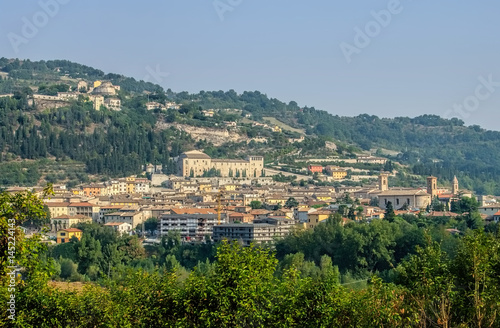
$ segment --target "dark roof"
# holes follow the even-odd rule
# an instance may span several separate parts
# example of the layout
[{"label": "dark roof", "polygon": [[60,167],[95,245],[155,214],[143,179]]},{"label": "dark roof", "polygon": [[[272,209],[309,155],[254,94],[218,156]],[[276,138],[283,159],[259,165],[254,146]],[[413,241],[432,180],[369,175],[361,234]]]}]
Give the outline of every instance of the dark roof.
[{"label": "dark roof", "polygon": [[181,154],[181,157],[193,159],[211,159],[211,157],[204,153],[199,151],[194,150],[192,151],[188,151]]}]

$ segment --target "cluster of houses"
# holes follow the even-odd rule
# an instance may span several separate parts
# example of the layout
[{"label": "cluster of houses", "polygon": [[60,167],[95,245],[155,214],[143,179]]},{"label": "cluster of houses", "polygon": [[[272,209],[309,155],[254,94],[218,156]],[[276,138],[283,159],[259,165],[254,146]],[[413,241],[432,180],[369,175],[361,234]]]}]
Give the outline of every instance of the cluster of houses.
[{"label": "cluster of houses", "polygon": [[168,101],[164,103],[154,102],[147,102],[146,105],[146,109],[149,110],[153,110],[157,109],[164,110],[173,109],[178,110],[180,109],[180,105],[174,102],[168,102]]},{"label": "cluster of houses", "polygon": [[321,165],[309,164],[307,170],[308,168],[308,172],[313,173],[324,174],[329,177],[333,178],[333,180],[342,180],[346,178],[348,174],[348,173],[347,169],[337,166],[329,165],[324,167]]},{"label": "cluster of houses", "polygon": [[[51,232],[57,234],[57,242],[67,242],[73,237],[82,237],[73,226],[79,223],[93,222],[109,226],[121,233],[129,233],[142,226],[149,217],[158,219],[158,234],[165,235],[172,231],[179,232],[184,240],[201,242],[208,238],[215,241],[226,239],[237,239],[243,244],[271,242],[286,235],[292,228],[311,229],[323,223],[343,206],[348,209],[355,205],[355,216],[349,219],[382,219],[390,202],[397,214],[418,213],[429,206],[434,199],[447,204],[464,196],[473,195],[459,188],[457,178],[453,180],[451,190],[439,188],[435,177],[427,177],[427,187],[414,189],[410,188],[388,188],[389,173],[380,173],[377,184],[363,187],[303,186],[293,186],[287,183],[274,182],[271,177],[257,175],[263,159],[252,155],[246,160],[235,161],[227,160],[214,160],[201,152],[187,152],[179,157],[180,175],[157,178],[157,174],[152,174],[151,179],[129,177],[98,184],[83,185],[78,188],[68,189],[63,186],[54,186],[55,194],[44,201],[51,215]],[[480,211],[486,220],[500,221],[500,205],[481,206]],[[221,176],[203,177],[200,172],[219,167]],[[232,169],[247,170],[247,175],[229,176]],[[453,216],[458,215],[450,212],[432,212],[427,214],[433,216]],[[350,199],[357,199],[356,205],[349,203],[342,204],[347,192]],[[9,188],[12,193],[22,188]],[[189,174],[192,169],[197,174]],[[35,187],[34,192],[42,192]]]},{"label": "cluster of houses", "polygon": [[36,105],[43,108],[47,107],[56,108],[68,105],[69,101],[79,99],[79,97],[84,97],[93,103],[93,108],[96,110],[100,110],[101,106],[107,107],[109,109],[117,111],[121,111],[121,100],[116,97],[117,93],[121,88],[112,84],[111,82],[105,81],[96,81],[90,85],[84,81],[79,81],[75,91],[70,91],[69,89],[65,92],[59,92],[54,96],[50,95],[34,94],[30,100],[30,105]]}]

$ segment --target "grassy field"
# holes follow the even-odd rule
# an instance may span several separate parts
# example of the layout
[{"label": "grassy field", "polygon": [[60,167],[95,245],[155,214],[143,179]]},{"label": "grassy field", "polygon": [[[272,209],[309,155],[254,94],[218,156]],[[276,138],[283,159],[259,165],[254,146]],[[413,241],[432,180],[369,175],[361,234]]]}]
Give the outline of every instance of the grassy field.
[{"label": "grassy field", "polygon": [[77,293],[82,292],[85,286],[82,282],[71,282],[53,281],[49,281],[48,284],[51,287],[53,287],[62,291],[77,292]]},{"label": "grassy field", "polygon": [[286,130],[302,134],[305,134],[305,130],[301,129],[294,128],[280,121],[273,117],[263,117],[264,120],[268,121],[272,124],[277,126],[284,130]]}]

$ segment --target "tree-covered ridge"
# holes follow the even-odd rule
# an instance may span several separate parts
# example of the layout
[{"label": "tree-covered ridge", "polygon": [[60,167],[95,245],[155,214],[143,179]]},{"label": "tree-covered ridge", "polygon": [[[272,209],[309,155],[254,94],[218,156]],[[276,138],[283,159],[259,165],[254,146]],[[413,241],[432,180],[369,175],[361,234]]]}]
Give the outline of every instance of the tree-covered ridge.
[{"label": "tree-covered ridge", "polygon": [[[136,125],[146,129],[138,133],[144,138],[153,121],[171,123],[177,122],[202,127],[222,126],[224,121],[239,121],[239,131],[250,138],[261,137],[271,138],[269,145],[276,146],[276,151],[254,147],[253,151],[262,152],[268,161],[297,152],[297,148],[292,147],[286,137],[275,135],[270,131],[253,125],[243,119],[247,116],[254,121],[263,122],[265,117],[273,117],[295,128],[304,130],[309,138],[307,142],[319,137],[319,141],[332,140],[343,148],[348,146],[365,150],[384,148],[401,152],[390,159],[409,165],[408,173],[437,176],[440,181],[451,181],[454,175],[458,177],[462,187],[471,189],[481,194],[500,194],[500,184],[497,178],[500,173],[500,132],[483,130],[478,126],[467,126],[459,119],[444,119],[434,115],[423,115],[415,118],[399,117],[391,119],[365,114],[354,117],[343,117],[310,107],[300,106],[294,101],[285,103],[258,91],[246,91],[240,94],[234,91],[203,91],[196,93],[165,91],[158,86],[113,74],[105,74],[100,70],[67,61],[23,61],[0,58],[0,68],[9,74],[9,78],[0,82],[0,93],[30,94],[30,88],[41,87],[52,93],[57,90],[57,85],[67,83],[61,78],[84,79],[90,81],[97,79],[108,80],[123,87],[119,97],[127,110],[111,119],[115,121],[130,121],[130,129]],[[89,109],[87,114],[71,112],[63,116],[63,109],[49,117],[37,114],[49,126],[55,125],[54,118],[59,125],[56,130],[63,130],[75,126],[79,129],[85,124],[86,135],[93,129],[92,125],[96,119]],[[12,114],[12,104],[0,103],[0,114],[3,120],[10,111],[11,118],[17,126],[24,126],[16,142],[23,143],[22,138],[30,135],[31,123],[36,121],[24,118],[22,112],[28,110],[22,96],[16,96],[18,102],[15,106],[18,114]],[[97,141],[93,140],[84,143],[75,141],[68,144],[66,137],[63,145],[46,149],[32,137],[31,147],[24,146],[22,158],[42,157],[46,154],[58,157],[61,152],[72,146],[110,140],[101,135]],[[108,150],[118,146],[100,143],[95,149],[98,156],[70,154],[70,158],[89,163],[95,158],[100,158],[89,172],[112,173],[103,168],[116,161]],[[150,91],[149,101],[173,101],[183,105],[180,110],[169,109],[166,114],[145,112],[146,97],[137,95],[145,91]],[[202,143],[195,145],[176,140],[188,148],[207,149],[212,155],[231,156],[238,155],[233,150],[247,146],[230,144],[219,147]],[[153,147],[138,145],[135,153],[139,155],[141,164],[158,161],[157,155],[141,156],[146,153],[154,153]],[[202,110],[220,109],[212,119],[203,115]],[[1,143],[12,143],[12,138],[3,130]],[[113,173],[130,172],[128,168],[120,167]],[[138,168],[138,161],[132,156],[132,167]],[[116,135],[112,140],[127,136],[128,132]],[[125,147],[118,150],[118,154],[128,151]],[[294,137],[295,132],[288,132],[287,137]],[[242,112],[227,111],[223,109],[236,109]],[[170,156],[175,156],[176,151],[172,151]],[[229,155],[227,149],[232,149]]]},{"label": "tree-covered ridge", "polygon": [[[159,85],[143,81],[137,81],[136,79],[118,74],[110,73],[106,74],[102,71],[91,67],[66,60],[30,61],[29,59],[21,61],[17,59],[0,58],[0,70],[9,74],[9,78],[30,82],[47,82],[58,81],[62,76],[74,79],[81,79],[89,81],[102,80],[107,80],[111,82],[115,85],[119,85],[124,91],[131,92],[141,93],[145,91],[150,92],[163,92],[163,88]],[[15,85],[10,85],[11,91],[5,89],[7,88],[0,89],[0,92],[13,92]]]},{"label": "tree-covered ridge", "polygon": [[58,160],[70,159],[87,164],[87,173],[120,176],[139,173],[144,163],[163,164],[168,173],[175,173],[175,165],[171,158],[179,155],[184,147],[192,143],[190,136],[183,132],[172,128],[158,131],[154,130],[156,118],[152,113],[141,107],[131,108],[126,107],[120,112],[105,110],[97,111],[93,109],[91,103],[80,101],[74,102],[68,107],[40,112],[28,105],[26,96],[21,94],[13,98],[5,97],[0,99],[0,141],[1,161],[8,161],[14,157],[33,160],[44,158],[54,158]]},{"label": "tree-covered ridge", "polygon": [[424,115],[413,118],[399,117],[391,119],[365,114],[354,117],[343,117],[318,110],[313,107],[299,107],[296,102],[284,103],[259,92],[245,92],[239,95],[231,89],[230,91],[202,92],[192,95],[182,92],[171,96],[180,101],[190,101],[204,108],[233,108],[242,110],[242,114],[250,114],[253,119],[260,120],[265,116],[272,116],[283,122],[295,127],[304,129],[308,135],[314,135],[328,138],[348,144],[356,145],[365,150],[383,148],[399,151],[401,154],[391,159],[410,165],[410,173],[422,175],[436,175],[440,180],[451,181],[456,174],[463,187],[472,189],[481,194],[500,194],[500,185],[497,178],[500,174],[500,132],[485,130],[476,125],[467,127],[460,119],[445,119],[435,115]]}]

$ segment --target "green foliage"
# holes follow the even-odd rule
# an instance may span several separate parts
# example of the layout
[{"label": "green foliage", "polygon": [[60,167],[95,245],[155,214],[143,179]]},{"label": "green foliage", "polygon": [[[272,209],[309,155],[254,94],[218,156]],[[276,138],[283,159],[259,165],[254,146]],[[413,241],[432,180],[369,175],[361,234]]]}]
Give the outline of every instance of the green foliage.
[{"label": "green foliage", "polygon": [[69,90],[69,86],[65,84],[56,84],[52,85],[43,85],[39,86],[38,91],[39,94],[54,96],[55,96],[60,92],[68,92]]},{"label": "green foliage", "polygon": [[286,201],[286,202],[284,206],[286,208],[290,208],[288,209],[298,207],[299,203],[298,202],[295,198],[291,197]]},{"label": "green foliage", "polygon": [[390,222],[394,222],[396,216],[394,210],[392,202],[388,201],[390,202],[387,202],[386,207],[384,219]]},{"label": "green foliage", "polygon": [[[273,146],[271,151],[254,142],[244,147],[258,149],[269,159],[283,158],[298,151],[302,155],[320,155],[351,154],[358,149],[357,145],[363,149],[382,148],[402,151],[383,166],[360,163],[348,165],[361,166],[368,170],[394,170],[394,160],[409,165],[410,173],[421,175],[435,175],[442,181],[450,181],[456,173],[464,188],[474,189],[481,194],[500,194],[500,186],[494,177],[499,175],[500,151],[499,132],[481,130],[478,126],[465,127],[463,122],[455,118],[449,120],[433,115],[425,115],[413,118],[401,117],[388,120],[365,114],[354,117],[339,117],[314,108],[300,107],[295,102],[285,103],[257,91],[238,94],[233,90],[208,92],[202,91],[197,94],[175,93],[148,82],[139,81],[116,74],[108,74],[93,68],[62,60],[32,62],[28,60],[10,60],[4,58],[0,66],[3,71],[9,73],[10,80],[0,81],[0,90],[15,92],[15,97],[0,99],[0,123],[0,150],[8,149],[8,155],[30,159],[67,156],[87,165],[87,171],[92,174],[123,175],[136,174],[143,163],[170,163],[169,159],[178,155],[180,146],[193,146],[194,141],[183,142],[187,135],[165,137],[163,133],[153,132],[156,121],[180,122],[197,126],[213,127],[227,121],[241,121],[240,117],[249,113],[254,120],[262,121],[263,116],[278,118],[282,123],[307,132],[304,141],[290,144],[286,137],[298,137],[296,132],[273,133],[261,127],[253,127],[248,123],[241,128],[251,138],[260,136],[267,137]],[[108,80],[122,88],[120,95],[124,109],[121,113],[88,109],[91,104],[73,103],[69,109],[57,109],[50,115],[33,113],[26,98],[31,92],[26,81],[38,85],[41,92],[52,94],[68,87],[61,82],[63,74],[75,79],[94,80]],[[182,104],[180,111],[170,110],[166,113],[146,111],[144,91],[148,91],[150,100],[163,102],[168,99]],[[227,155],[239,149],[208,146],[206,150],[209,155]],[[201,109],[216,109],[213,119],[203,116]],[[326,141],[334,141],[337,146],[336,152],[325,149]],[[89,133],[97,126],[97,133]],[[109,137],[104,131],[111,131]]]},{"label": "green foliage", "polygon": [[60,278],[69,280],[70,281],[80,281],[82,278],[81,274],[77,272],[78,265],[71,260],[69,259],[61,258],[58,263],[59,263],[60,267],[60,275],[59,273]]},{"label": "green foliage", "polygon": [[262,207],[262,202],[255,200],[250,202],[250,205],[252,209],[261,209]]},{"label": "green foliage", "polygon": [[[80,292],[59,291],[47,286],[46,282],[37,279],[19,284],[16,299],[16,325],[23,327],[85,327],[102,326],[117,327],[344,327],[421,327],[429,326],[452,327],[496,327],[500,323],[497,317],[500,282],[498,278],[500,258],[499,253],[500,242],[497,236],[476,232],[466,235],[455,257],[449,257],[427,234],[426,241],[398,265],[395,271],[397,285],[386,283],[376,276],[371,277],[367,286],[360,290],[339,285],[339,274],[330,256],[320,255],[318,265],[307,259],[305,253],[289,254],[280,264],[269,250],[253,247],[241,247],[236,243],[222,243],[218,248],[215,262],[200,261],[190,276],[181,281],[178,272],[127,270],[120,280],[105,280],[102,285],[88,285]],[[407,224],[396,221],[392,223],[381,220],[378,229],[368,229],[383,239],[380,228]],[[164,240],[165,247],[180,247],[180,241],[174,233]],[[62,259],[65,275],[75,275],[75,263]],[[326,239],[325,230],[320,230],[321,239]],[[326,225],[340,230],[342,225]],[[4,302],[6,294],[2,292],[0,300]],[[101,233],[93,227],[92,234]],[[176,259],[169,257],[174,264]]]},{"label": "green foliage", "polygon": [[[140,102],[125,101],[123,111],[119,112],[105,110],[94,111],[91,104],[82,100],[71,104],[68,108],[60,108],[31,114],[25,98],[0,98],[0,150],[7,150],[6,155],[0,156],[0,161],[16,158],[37,159],[53,156],[59,159],[68,158],[81,163],[85,163],[87,172],[93,174],[106,174],[112,176],[122,176],[139,173],[144,163],[163,164],[168,174],[175,173],[176,169],[171,158],[180,154],[182,148],[191,142],[189,134],[173,129],[157,131],[153,129],[156,122],[155,116],[141,107]],[[0,163],[0,171],[10,171],[14,173],[2,175],[4,184],[27,184],[36,185],[41,177],[38,168],[32,165],[8,163]],[[46,177],[53,181],[62,179],[58,175],[50,174]],[[22,168],[29,168],[25,172]]]},{"label": "green foliage", "polygon": [[279,174],[275,175],[272,176],[273,180],[273,181],[280,182],[287,182],[289,183],[296,180],[297,178],[297,176],[293,175],[286,176],[282,173],[280,172]]},{"label": "green foliage", "polygon": [[146,220],[144,224],[145,228],[145,230],[151,232],[151,233],[158,230],[159,225],[159,221],[158,218],[152,217]]},{"label": "green foliage", "polygon": [[[46,246],[40,243],[41,237],[39,233],[31,238],[25,238],[22,231],[18,228],[28,222],[38,225],[42,225],[49,222],[43,207],[43,203],[37,196],[30,192],[23,192],[14,194],[10,194],[6,192],[0,192],[0,284],[4,283],[7,279],[7,273],[13,271],[7,267],[17,266],[24,268],[24,273],[28,278],[37,275],[41,269],[47,267],[50,263],[40,260],[40,255],[45,251]],[[46,195],[51,194],[51,188],[49,187],[44,190]]]}]

